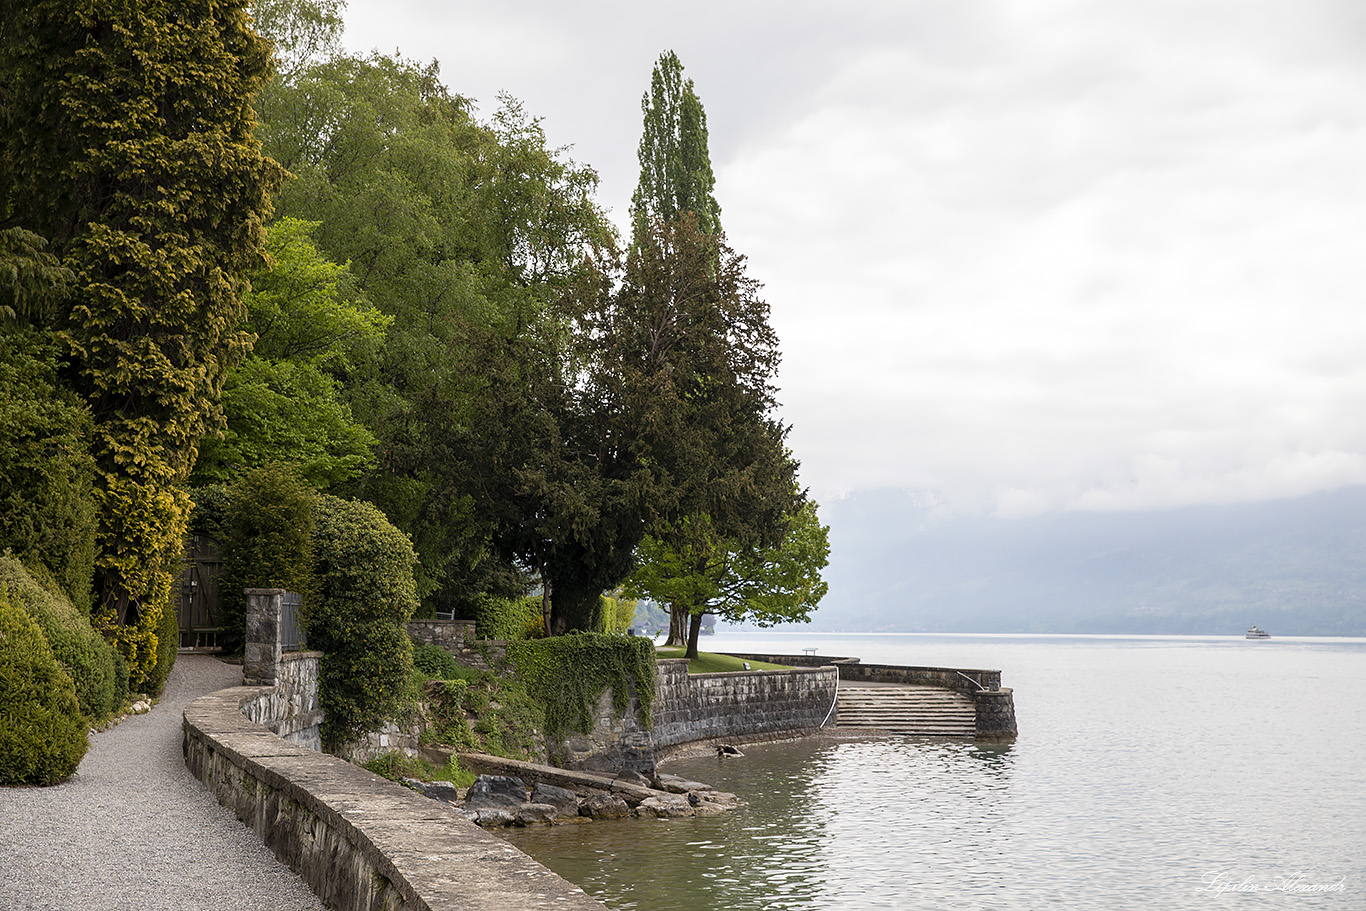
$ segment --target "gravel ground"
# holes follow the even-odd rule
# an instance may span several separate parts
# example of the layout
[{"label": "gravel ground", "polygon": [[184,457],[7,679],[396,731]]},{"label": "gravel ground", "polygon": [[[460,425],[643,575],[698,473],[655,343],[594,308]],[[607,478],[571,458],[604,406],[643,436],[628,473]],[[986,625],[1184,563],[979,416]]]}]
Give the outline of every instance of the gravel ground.
[{"label": "gravel ground", "polygon": [[0,788],[0,911],[192,911],[322,911],[323,905],[304,883],[270,853],[252,831],[218,803],[184,766],[181,743],[182,711],[197,696],[241,683],[241,668],[204,655],[179,655],[161,700],[148,715],[135,716],[91,738],[91,747],[72,779],[52,788]]}]

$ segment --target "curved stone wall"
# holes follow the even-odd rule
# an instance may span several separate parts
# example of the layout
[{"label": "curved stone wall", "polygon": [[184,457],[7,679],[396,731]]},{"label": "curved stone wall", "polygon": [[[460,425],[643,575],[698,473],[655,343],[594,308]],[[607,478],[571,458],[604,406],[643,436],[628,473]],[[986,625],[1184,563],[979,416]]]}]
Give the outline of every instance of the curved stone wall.
[{"label": "curved stone wall", "polygon": [[686,659],[662,659],[657,662],[657,690],[653,708],[651,733],[657,756],[668,753],[670,748],[689,743],[730,739],[741,741],[803,734],[819,728],[831,715],[838,688],[838,673],[834,667],[817,667],[688,675]]},{"label": "curved stone wall", "polygon": [[353,764],[285,740],[244,716],[244,707],[274,698],[273,687],[241,687],[224,690],[198,699],[185,709],[183,745],[187,766],[221,802],[258,834],[275,855],[303,878],[324,903],[338,911],[389,911],[399,908],[427,911],[526,911],[552,906],[577,911],[604,911],[600,903],[506,843],[478,828],[449,806],[431,800]]}]

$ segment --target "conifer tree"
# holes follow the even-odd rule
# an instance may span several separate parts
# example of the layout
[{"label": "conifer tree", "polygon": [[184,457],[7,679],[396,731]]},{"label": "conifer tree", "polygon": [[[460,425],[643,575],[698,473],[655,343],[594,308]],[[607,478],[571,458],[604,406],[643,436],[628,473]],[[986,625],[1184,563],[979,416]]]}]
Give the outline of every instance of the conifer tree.
[{"label": "conifer tree", "polygon": [[270,47],[252,30],[245,0],[0,0],[0,227],[21,227],[44,239],[75,277],[50,326],[64,342],[72,364],[71,382],[89,403],[95,423],[96,497],[100,520],[95,613],[127,656],[134,682],[157,680],[158,638],[179,562],[190,502],[178,485],[191,471],[200,437],[219,422],[218,399],[225,372],[250,348],[250,336],[242,330],[244,274],[259,263],[264,221],[283,172],[261,154],[250,100],[268,75]]}]

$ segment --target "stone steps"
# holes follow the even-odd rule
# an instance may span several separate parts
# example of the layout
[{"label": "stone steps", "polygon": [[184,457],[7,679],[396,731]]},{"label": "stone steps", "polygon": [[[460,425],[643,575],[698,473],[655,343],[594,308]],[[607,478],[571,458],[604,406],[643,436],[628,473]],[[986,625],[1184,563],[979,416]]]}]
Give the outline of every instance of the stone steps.
[{"label": "stone steps", "polygon": [[976,708],[972,699],[954,691],[930,687],[912,687],[886,686],[874,687],[842,686],[839,693],[837,727],[867,729],[898,734],[945,736],[974,736],[976,732]]}]

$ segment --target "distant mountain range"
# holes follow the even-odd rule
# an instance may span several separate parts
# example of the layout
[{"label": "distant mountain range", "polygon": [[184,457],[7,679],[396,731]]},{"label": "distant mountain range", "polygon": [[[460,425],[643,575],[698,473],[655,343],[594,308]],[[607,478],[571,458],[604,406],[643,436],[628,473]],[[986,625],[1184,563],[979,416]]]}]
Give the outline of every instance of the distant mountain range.
[{"label": "distant mountain range", "polygon": [[936,518],[908,492],[865,492],[821,505],[821,520],[831,526],[832,561],[826,572],[829,592],[809,629],[852,631],[1192,634],[1240,634],[1253,623],[1277,635],[1366,636],[1366,486],[1280,501],[1138,513],[1061,513],[1026,519]]}]

